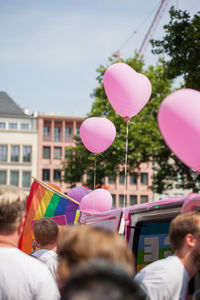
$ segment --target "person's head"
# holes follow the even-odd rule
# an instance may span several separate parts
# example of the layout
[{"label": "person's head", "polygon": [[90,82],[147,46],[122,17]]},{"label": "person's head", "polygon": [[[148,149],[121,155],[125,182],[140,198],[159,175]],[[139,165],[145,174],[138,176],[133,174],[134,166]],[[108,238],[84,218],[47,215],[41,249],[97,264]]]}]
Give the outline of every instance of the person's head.
[{"label": "person's head", "polygon": [[173,219],[170,225],[169,236],[171,245],[174,250],[180,250],[184,244],[185,238],[189,233],[195,237],[200,238],[200,212],[196,211],[191,211],[193,212],[188,212],[177,216]]},{"label": "person's head", "polygon": [[200,212],[196,211],[180,214],[171,222],[170,231],[170,241],[175,253],[180,259],[184,265],[191,279],[195,274],[196,272],[200,270]]},{"label": "person's head", "polygon": [[105,259],[120,265],[130,274],[134,275],[134,259],[133,255],[129,249],[127,243],[124,238],[115,232],[109,231],[102,228],[89,226],[90,225],[79,225],[75,226],[68,226],[62,233],[59,240],[58,244],[58,248],[59,264],[57,272],[57,278],[59,286],[62,288],[63,284],[70,274],[75,267],[77,266],[98,258]]},{"label": "person's head", "polygon": [[26,196],[24,192],[20,189],[16,187],[8,186],[1,186],[0,189],[0,235],[11,235],[16,232],[17,229],[19,232],[19,236],[22,232],[23,227],[19,230],[18,230],[23,218],[25,215],[25,208]]},{"label": "person's head", "polygon": [[49,245],[53,245],[57,243],[58,236],[59,230],[57,223],[52,219],[50,218],[41,218],[36,222],[34,223],[33,228],[35,238],[38,244],[42,247]]},{"label": "person's head", "polygon": [[136,282],[121,268],[115,264],[108,261],[97,260],[78,267],[75,271],[74,271],[66,282],[63,290],[61,293],[61,300],[123,300],[123,299],[130,300],[142,300],[146,299],[145,295]]}]

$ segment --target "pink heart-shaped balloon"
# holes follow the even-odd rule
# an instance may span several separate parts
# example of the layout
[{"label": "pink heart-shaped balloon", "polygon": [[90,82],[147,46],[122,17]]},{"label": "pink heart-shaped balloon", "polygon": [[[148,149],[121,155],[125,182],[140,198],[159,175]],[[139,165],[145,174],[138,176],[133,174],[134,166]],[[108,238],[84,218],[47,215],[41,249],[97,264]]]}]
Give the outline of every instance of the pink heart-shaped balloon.
[{"label": "pink heart-shaped balloon", "polygon": [[110,147],[114,140],[116,135],[116,129],[114,125],[111,121],[106,118],[102,117],[92,117],[87,119],[81,124],[80,131],[80,136],[83,143],[86,148],[90,151],[96,154],[99,153],[103,152],[108,148]]},{"label": "pink heart-shaped balloon", "polygon": [[132,117],[136,115],[145,105],[148,101],[151,95],[152,89],[151,84],[149,80],[145,75],[138,73],[132,68],[128,65],[124,63],[117,63],[110,66],[106,71],[104,75],[104,86],[106,94],[110,103],[116,112],[127,120]]},{"label": "pink heart-shaped balloon", "polygon": [[200,127],[200,92],[192,89],[181,89],[174,92],[167,96],[163,101],[160,106],[158,114],[158,122],[161,133],[165,141],[169,147],[178,158],[185,164],[189,167],[197,171],[200,171]]},{"label": "pink heart-shaped balloon", "polygon": [[91,192],[83,197],[80,204],[80,210],[94,210],[99,212],[103,212],[111,210],[112,206],[112,196],[110,192],[104,189],[99,188]]}]

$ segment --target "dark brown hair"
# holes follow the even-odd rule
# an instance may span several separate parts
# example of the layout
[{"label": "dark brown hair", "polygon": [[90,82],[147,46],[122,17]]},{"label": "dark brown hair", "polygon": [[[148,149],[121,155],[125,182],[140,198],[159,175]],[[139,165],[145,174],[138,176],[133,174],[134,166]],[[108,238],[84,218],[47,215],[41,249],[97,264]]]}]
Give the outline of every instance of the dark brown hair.
[{"label": "dark brown hair", "polygon": [[135,299],[140,300],[144,300],[147,298],[137,282],[132,280],[134,279],[121,268],[115,264],[111,262],[103,260],[95,260],[92,262],[88,263],[83,266],[79,266],[73,273],[66,282],[65,286],[61,294],[61,300],[92,300],[96,299],[117,300],[131,300]]},{"label": "dark brown hair", "polygon": [[49,218],[42,218],[35,222],[33,226],[34,235],[36,240],[40,245],[40,246],[44,246],[46,245],[55,243],[58,237],[58,235],[59,229],[57,224],[53,219]]}]

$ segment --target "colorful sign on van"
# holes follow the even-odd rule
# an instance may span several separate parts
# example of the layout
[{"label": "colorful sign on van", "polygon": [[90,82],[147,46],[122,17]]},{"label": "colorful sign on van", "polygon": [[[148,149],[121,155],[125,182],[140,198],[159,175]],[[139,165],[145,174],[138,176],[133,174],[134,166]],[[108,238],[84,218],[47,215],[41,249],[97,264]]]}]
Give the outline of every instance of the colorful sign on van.
[{"label": "colorful sign on van", "polygon": [[170,223],[168,222],[147,222],[141,224],[141,228],[137,255],[137,272],[139,271],[148,264],[159,259],[166,257],[172,254],[172,250],[169,241],[169,227]]}]

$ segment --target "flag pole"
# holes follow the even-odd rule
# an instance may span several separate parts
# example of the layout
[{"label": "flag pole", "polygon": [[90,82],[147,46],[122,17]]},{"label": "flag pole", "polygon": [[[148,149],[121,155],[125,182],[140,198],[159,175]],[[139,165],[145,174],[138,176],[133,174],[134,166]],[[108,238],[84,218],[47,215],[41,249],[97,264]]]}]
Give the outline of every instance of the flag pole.
[{"label": "flag pole", "polygon": [[45,183],[39,179],[33,176],[32,177],[33,179],[37,181],[42,185],[52,191],[56,193],[64,198],[65,198],[79,205],[80,205],[80,203],[74,199],[68,196],[61,192],[49,185]]}]

